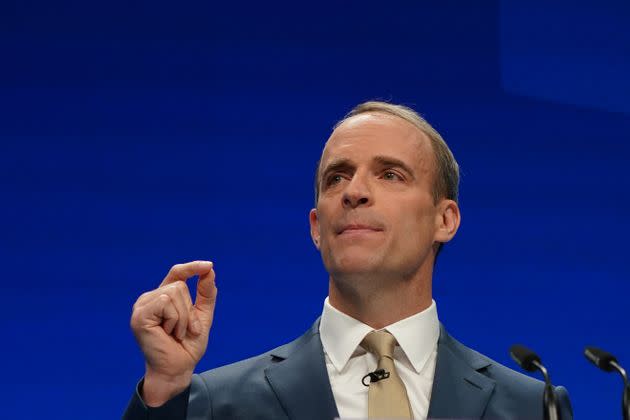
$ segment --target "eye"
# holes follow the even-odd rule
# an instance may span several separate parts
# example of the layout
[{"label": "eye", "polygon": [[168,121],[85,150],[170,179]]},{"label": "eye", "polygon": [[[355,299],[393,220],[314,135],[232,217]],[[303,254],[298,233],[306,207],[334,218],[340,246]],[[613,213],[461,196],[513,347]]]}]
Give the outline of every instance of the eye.
[{"label": "eye", "polygon": [[343,179],[342,175],[338,174],[333,174],[327,178],[326,183],[327,186],[333,185],[338,183]]},{"label": "eye", "polygon": [[391,180],[393,181],[400,180],[404,179],[399,174],[393,171],[389,170],[383,173],[383,178],[387,180]]}]

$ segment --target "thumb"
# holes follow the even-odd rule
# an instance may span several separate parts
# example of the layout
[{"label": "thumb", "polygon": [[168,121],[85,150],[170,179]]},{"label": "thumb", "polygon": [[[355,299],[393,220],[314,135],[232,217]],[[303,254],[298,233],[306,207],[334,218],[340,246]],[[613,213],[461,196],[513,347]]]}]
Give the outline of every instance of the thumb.
[{"label": "thumb", "polygon": [[195,307],[199,310],[209,315],[212,315],[215,306],[217,291],[215,284],[215,273],[213,268],[209,272],[199,275],[197,283],[197,287],[195,303]]}]

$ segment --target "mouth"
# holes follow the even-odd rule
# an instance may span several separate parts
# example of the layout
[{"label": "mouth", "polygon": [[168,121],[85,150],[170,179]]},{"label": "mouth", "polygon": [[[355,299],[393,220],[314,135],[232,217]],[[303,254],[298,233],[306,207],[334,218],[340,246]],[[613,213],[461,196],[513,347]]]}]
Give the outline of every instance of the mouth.
[{"label": "mouth", "polygon": [[338,231],[338,235],[360,235],[380,232],[384,229],[366,225],[355,224],[351,224],[343,227]]}]

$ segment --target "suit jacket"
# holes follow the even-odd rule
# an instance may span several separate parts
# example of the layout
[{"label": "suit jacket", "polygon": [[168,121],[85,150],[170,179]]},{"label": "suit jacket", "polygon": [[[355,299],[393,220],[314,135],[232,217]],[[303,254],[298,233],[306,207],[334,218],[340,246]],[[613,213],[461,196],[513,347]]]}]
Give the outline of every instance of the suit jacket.
[{"label": "suit jacket", "polygon": [[[195,375],[189,388],[159,408],[146,408],[138,393],[141,381],[122,418],[127,420],[154,419],[259,419],[326,420],[336,418],[338,414],[329,380],[317,321],[305,334],[292,342],[255,357]],[[543,419],[542,399],[544,383],[507,368],[456,341],[441,326],[437,352],[437,360],[428,418],[501,419]],[[555,387],[562,420],[573,419],[567,391],[562,387]]]}]

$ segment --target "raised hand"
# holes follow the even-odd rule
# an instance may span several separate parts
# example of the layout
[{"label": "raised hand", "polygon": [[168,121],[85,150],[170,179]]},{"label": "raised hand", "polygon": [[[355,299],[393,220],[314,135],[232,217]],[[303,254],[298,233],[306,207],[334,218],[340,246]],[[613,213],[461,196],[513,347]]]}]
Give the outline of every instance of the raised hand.
[{"label": "raised hand", "polygon": [[[131,327],[145,357],[146,369],[142,392],[144,401],[148,406],[159,406],[186,388],[190,383],[194,369],[206,350],[215,306],[217,291],[214,280],[215,276],[212,263],[207,261],[196,261],[173,266],[158,288],[141,295],[134,305],[131,320]],[[199,276],[195,301],[194,305],[185,280],[196,275]]]}]

